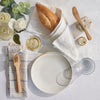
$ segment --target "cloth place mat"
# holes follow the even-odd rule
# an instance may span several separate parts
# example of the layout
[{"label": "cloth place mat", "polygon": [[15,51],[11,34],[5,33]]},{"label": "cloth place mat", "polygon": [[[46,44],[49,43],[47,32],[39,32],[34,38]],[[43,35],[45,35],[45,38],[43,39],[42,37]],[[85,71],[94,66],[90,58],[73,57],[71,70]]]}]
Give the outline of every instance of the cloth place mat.
[{"label": "cloth place mat", "polygon": [[[9,60],[8,73],[8,84],[9,82],[8,86],[8,90],[10,97],[27,97],[27,84],[28,80],[27,75],[27,64],[26,55],[23,51],[23,53],[19,51],[23,48],[20,46],[11,44],[8,48],[8,56]],[[13,64],[13,58],[16,53],[19,53],[19,55],[21,59],[21,69],[20,67],[21,73],[21,77],[22,89],[23,89],[22,93],[18,93],[16,90],[16,85],[17,87],[16,80],[16,72],[15,68]]]}]

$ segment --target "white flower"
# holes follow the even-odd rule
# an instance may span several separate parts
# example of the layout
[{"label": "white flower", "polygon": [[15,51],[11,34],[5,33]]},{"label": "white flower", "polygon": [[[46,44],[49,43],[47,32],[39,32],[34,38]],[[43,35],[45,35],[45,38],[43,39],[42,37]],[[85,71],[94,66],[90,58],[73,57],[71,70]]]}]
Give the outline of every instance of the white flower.
[{"label": "white flower", "polygon": [[12,31],[14,30],[10,29],[7,22],[4,22],[0,23],[0,39],[7,40],[11,39],[11,37],[12,37],[14,32]]},{"label": "white flower", "polygon": [[24,18],[22,18],[18,19],[15,23],[14,21],[14,29],[19,32],[25,29],[26,27],[26,20],[25,22]]},{"label": "white flower", "polygon": [[11,18],[8,24],[11,29],[14,30],[14,26],[13,28],[15,21],[16,23],[16,20],[12,18]]},{"label": "white flower", "polygon": [[11,17],[9,13],[1,12],[0,13],[0,23],[2,21],[9,22],[9,21]]}]

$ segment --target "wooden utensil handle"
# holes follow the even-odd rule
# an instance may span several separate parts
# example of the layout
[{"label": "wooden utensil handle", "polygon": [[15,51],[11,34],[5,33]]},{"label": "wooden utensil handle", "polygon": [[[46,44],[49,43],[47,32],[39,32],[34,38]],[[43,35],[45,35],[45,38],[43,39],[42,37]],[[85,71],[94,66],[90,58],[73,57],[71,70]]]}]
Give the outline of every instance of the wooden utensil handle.
[{"label": "wooden utensil handle", "polygon": [[84,30],[86,35],[88,39],[89,40],[93,39],[92,38],[87,30],[84,25],[83,22],[82,22],[77,9],[78,8],[74,7],[72,9],[73,14],[76,19],[80,24]]},{"label": "wooden utensil handle", "polygon": [[91,36],[85,27],[81,20],[79,22],[84,30],[89,41],[90,40],[93,38]]},{"label": "wooden utensil handle", "polygon": [[16,68],[17,81],[18,92],[21,93],[22,93],[22,89],[21,80],[19,68]]}]

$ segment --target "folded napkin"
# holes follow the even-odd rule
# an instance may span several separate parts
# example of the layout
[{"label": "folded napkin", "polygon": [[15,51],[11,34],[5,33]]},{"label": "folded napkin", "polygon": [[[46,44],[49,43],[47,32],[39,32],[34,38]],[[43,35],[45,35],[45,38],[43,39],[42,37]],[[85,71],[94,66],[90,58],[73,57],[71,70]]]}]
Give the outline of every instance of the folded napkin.
[{"label": "folded napkin", "polygon": [[[28,80],[27,75],[27,65],[26,54],[21,52],[22,48],[23,47],[18,45],[12,44],[10,44],[8,48],[8,55],[9,59],[8,74],[8,78],[9,76],[8,81],[9,84],[8,85],[8,90],[10,97],[26,97],[27,95],[27,84]],[[18,93],[16,90],[16,85],[17,87],[16,80],[16,72],[15,68],[13,64],[13,58],[16,53],[19,53],[19,55],[21,59],[21,77],[22,89],[23,89],[22,93]]]},{"label": "folded napkin", "polygon": [[63,54],[65,54],[71,58],[72,59],[76,61],[78,60],[79,53],[77,48],[76,47],[72,34],[70,31],[68,24],[65,29],[61,35],[53,42],[53,45],[57,47],[57,48],[63,52],[65,53]]}]

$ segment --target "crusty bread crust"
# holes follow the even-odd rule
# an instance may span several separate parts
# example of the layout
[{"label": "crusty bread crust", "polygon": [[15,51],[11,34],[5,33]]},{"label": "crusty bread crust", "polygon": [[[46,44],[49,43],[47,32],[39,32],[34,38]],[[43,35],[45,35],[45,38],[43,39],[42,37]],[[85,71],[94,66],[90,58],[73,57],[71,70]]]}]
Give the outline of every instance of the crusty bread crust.
[{"label": "crusty bread crust", "polygon": [[42,24],[47,28],[52,31],[53,31],[55,27],[56,27],[60,20],[58,16],[55,14],[49,9],[45,6],[41,4],[36,4],[36,6],[39,18]]}]

